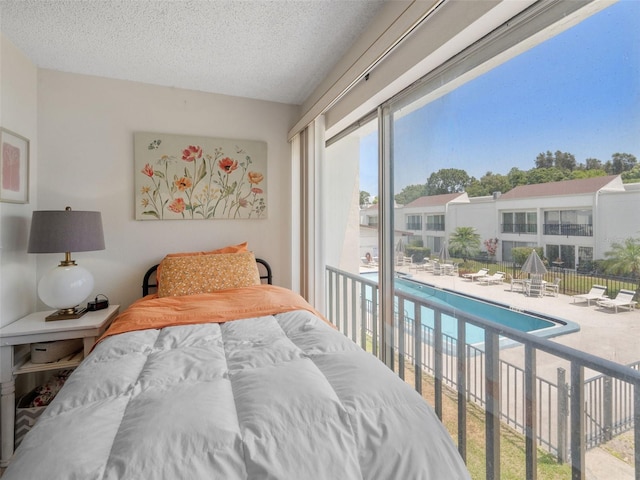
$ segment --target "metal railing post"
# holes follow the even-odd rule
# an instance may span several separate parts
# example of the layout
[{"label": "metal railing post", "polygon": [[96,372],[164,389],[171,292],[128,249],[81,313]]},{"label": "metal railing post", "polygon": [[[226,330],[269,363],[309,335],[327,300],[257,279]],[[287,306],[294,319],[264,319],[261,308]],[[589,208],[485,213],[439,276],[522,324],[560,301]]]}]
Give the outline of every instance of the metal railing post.
[{"label": "metal railing post", "polygon": [[566,371],[562,368],[558,368],[557,373],[557,450],[557,455],[558,463],[563,464],[568,460],[567,449],[567,429],[568,407],[569,396],[566,381]]},{"label": "metal railing post", "polygon": [[415,386],[416,391],[422,395],[422,371],[423,367],[422,362],[422,337],[421,314],[420,306],[416,306],[414,316],[414,344],[415,342],[414,351]]},{"label": "metal railing post", "polygon": [[398,301],[398,374],[403,381],[405,378],[404,364],[405,360],[405,326],[404,303],[404,298],[399,296]]},{"label": "metal railing post", "polygon": [[467,460],[467,385],[466,381],[467,369],[466,340],[466,322],[462,319],[458,319],[456,350],[457,358],[457,381],[458,433],[458,450],[465,464]]},{"label": "metal railing post", "polygon": [[525,347],[525,444],[526,480],[535,480],[537,477],[537,400],[536,377],[536,349],[528,343]]},{"label": "metal railing post", "polygon": [[602,406],[603,410],[602,414],[603,424],[602,426],[603,430],[603,442],[606,442],[612,439],[613,425],[613,389],[611,377],[605,376],[603,379],[603,393]]},{"label": "metal railing post", "polygon": [[439,419],[442,419],[442,414],[443,376],[443,360],[442,335],[441,312],[438,310],[434,310],[434,345],[435,349],[434,356],[434,367],[435,411]]},{"label": "metal railing post", "polygon": [[486,394],[485,428],[486,432],[485,438],[486,442],[486,476],[487,480],[498,480],[500,477],[500,400],[499,337],[497,333],[485,329],[485,372]]},{"label": "metal railing post", "polygon": [[585,456],[586,452],[585,437],[584,368],[584,367],[575,361],[571,361],[571,396],[570,401],[571,437],[570,441],[571,447],[572,480],[585,480]]}]

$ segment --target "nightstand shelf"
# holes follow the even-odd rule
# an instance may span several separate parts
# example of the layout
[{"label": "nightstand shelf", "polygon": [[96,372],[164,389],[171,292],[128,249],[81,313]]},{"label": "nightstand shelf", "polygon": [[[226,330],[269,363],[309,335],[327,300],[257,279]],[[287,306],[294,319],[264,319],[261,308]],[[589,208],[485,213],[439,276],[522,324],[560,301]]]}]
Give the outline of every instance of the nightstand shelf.
[{"label": "nightstand shelf", "polygon": [[[119,313],[119,305],[112,305],[105,309],[89,312],[77,319],[61,320],[47,322],[43,319],[53,311],[37,312],[26,316],[0,329],[0,428],[0,468],[6,467],[13,454],[14,446],[15,400],[15,379],[16,375],[63,369],[69,369],[77,367],[91,350],[97,340],[109,326]],[[54,362],[48,363],[32,363],[30,356],[30,344],[63,340],[83,339],[83,349]]]},{"label": "nightstand shelf", "polygon": [[22,374],[39,372],[62,369],[68,369],[77,367],[84,358],[84,351],[79,351],[64,357],[56,362],[44,363],[33,363],[30,359],[18,366],[14,365],[13,374],[16,376]]}]

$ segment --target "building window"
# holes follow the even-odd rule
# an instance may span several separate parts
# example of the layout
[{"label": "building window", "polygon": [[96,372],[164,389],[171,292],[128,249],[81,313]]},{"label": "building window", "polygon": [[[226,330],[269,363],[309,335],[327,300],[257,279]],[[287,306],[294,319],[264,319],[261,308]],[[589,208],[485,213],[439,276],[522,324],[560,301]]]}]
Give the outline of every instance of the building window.
[{"label": "building window", "polygon": [[575,236],[593,236],[593,231],[592,210],[550,210],[544,212],[544,235],[550,235]]},{"label": "building window", "polygon": [[573,269],[576,267],[575,256],[576,247],[573,245],[552,245],[548,244],[546,247],[546,256],[549,262],[552,267]]},{"label": "building window", "polygon": [[420,215],[407,215],[406,220],[406,229],[409,230],[415,230],[419,231],[422,230],[422,216]]},{"label": "building window", "polygon": [[537,216],[536,212],[503,212],[502,217],[502,233],[537,234]]},{"label": "building window", "polygon": [[427,222],[426,229],[433,231],[445,231],[445,215],[427,215]]}]

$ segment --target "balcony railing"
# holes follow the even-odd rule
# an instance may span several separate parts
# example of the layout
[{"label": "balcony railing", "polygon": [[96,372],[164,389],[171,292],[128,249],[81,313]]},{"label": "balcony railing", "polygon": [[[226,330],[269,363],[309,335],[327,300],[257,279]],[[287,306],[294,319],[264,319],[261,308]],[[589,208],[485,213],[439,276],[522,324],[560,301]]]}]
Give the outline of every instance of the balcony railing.
[{"label": "balcony railing", "polygon": [[419,231],[422,229],[422,225],[421,222],[408,222],[406,225],[406,229],[409,230]]},{"label": "balcony railing", "polygon": [[443,223],[427,223],[426,225],[426,229],[432,231],[444,231],[445,229],[445,224]]},{"label": "balcony railing", "polygon": [[[387,363],[405,380],[405,365],[414,368],[414,388],[422,394],[422,376],[426,373],[434,378],[434,409],[439,418],[443,419],[443,401],[446,389],[452,390],[457,397],[457,444],[462,458],[467,462],[467,410],[472,401],[484,410],[486,442],[485,461],[487,479],[500,479],[500,447],[501,421],[525,436],[526,479],[536,479],[538,445],[556,456],[561,463],[570,460],[573,479],[584,479],[586,474],[585,457],[587,450],[623,431],[634,429],[635,479],[640,480],[640,410],[640,373],[635,365],[631,368],[548,340],[482,319],[474,315],[432,300],[397,291],[395,295],[395,316],[392,329],[378,315],[379,296],[377,282],[327,266],[327,317],[347,336],[375,355],[382,349],[380,332],[385,329],[392,356]],[[568,362],[568,379],[564,369],[558,367],[556,379],[546,380],[536,374],[536,358],[538,353]],[[523,368],[500,359],[500,344],[506,338],[522,345]],[[484,344],[472,346],[466,343],[466,325],[473,325],[484,330]],[[453,317],[457,323],[457,338],[444,334],[442,328],[442,316]],[[425,308],[433,311],[434,327],[430,328],[422,323],[422,313]],[[602,374],[585,382],[585,368]]]},{"label": "balcony railing", "polygon": [[547,235],[576,236],[593,236],[593,225],[589,224],[544,224],[544,234]]},{"label": "balcony railing", "polygon": [[537,233],[537,224],[502,224],[502,233],[535,234]]}]

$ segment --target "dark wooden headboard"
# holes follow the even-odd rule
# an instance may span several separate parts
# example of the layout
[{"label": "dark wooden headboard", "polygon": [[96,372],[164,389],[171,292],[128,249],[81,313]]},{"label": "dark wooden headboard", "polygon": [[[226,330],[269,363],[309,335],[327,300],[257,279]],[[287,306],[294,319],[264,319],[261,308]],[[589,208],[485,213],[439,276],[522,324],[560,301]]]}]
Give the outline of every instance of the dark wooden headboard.
[{"label": "dark wooden headboard", "polygon": [[[142,293],[143,297],[149,294],[151,288],[157,288],[157,283],[151,283],[155,281],[155,274],[158,267],[158,263],[147,270],[143,278]],[[256,257],[256,262],[263,267],[259,267],[260,273],[260,279],[267,282],[270,286],[272,283],[272,271],[270,265],[264,260]]]}]

